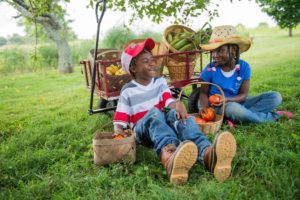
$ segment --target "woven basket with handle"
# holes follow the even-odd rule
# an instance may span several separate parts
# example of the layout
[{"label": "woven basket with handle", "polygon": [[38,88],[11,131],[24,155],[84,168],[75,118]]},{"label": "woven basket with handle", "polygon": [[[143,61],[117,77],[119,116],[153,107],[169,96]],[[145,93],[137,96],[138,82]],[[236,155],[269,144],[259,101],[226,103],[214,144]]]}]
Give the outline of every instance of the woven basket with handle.
[{"label": "woven basket with handle", "polygon": [[103,132],[97,131],[93,139],[94,162],[97,165],[106,165],[112,163],[120,162],[124,161],[129,162],[135,162],[136,158],[136,146],[135,139],[133,134],[131,134],[131,136],[120,139],[113,139],[112,134],[114,133],[112,132]]},{"label": "woven basket with handle", "polygon": [[[183,25],[170,25],[172,26],[168,26],[164,31],[162,39],[162,43],[164,43],[167,48],[170,54],[171,53],[176,53],[181,52],[171,46],[167,39],[167,35],[171,33],[171,32],[176,33],[180,33],[184,31],[184,29],[189,30],[187,31],[195,33],[195,31],[190,28]],[[169,56],[173,59],[179,62],[185,62],[186,60],[186,55],[184,54],[178,54],[180,55],[175,55]],[[190,60],[188,61],[193,61],[195,60],[195,56],[194,55],[190,55],[188,59]]]},{"label": "woven basket with handle", "polygon": [[189,62],[188,67],[188,71],[187,73],[186,66],[187,62],[179,62],[175,60],[172,58],[168,58],[167,61],[167,66],[169,73],[170,79],[173,81],[178,81],[183,80],[190,79],[194,71],[195,66],[195,62]]},{"label": "woven basket with handle", "polygon": [[[108,92],[120,91],[123,86],[124,85],[131,80],[131,76],[129,74],[119,75],[112,75],[106,74],[106,76],[105,77],[100,67],[100,75],[101,89],[104,90],[105,86],[105,84],[108,88]],[[123,51],[117,50],[108,50],[98,54],[97,58],[98,60],[107,61],[116,60],[120,59],[122,52]],[[120,63],[119,62],[111,63],[113,62],[105,64],[105,68],[110,66],[112,64],[119,66],[120,66]]]},{"label": "woven basket with handle", "polygon": [[[212,85],[216,87],[220,90],[223,101],[222,104],[221,114],[216,114],[215,112],[215,117],[213,121],[202,124],[197,124],[199,125],[199,129],[206,135],[210,134],[214,134],[218,131],[219,131],[222,125],[223,120],[224,116],[225,106],[225,98],[223,90],[217,85],[212,83],[206,82],[194,82],[184,86],[179,94],[178,98],[180,101],[182,93],[186,87],[193,85],[202,85],[206,84],[208,85]],[[195,117],[199,117],[199,114],[197,113],[190,113]]]}]

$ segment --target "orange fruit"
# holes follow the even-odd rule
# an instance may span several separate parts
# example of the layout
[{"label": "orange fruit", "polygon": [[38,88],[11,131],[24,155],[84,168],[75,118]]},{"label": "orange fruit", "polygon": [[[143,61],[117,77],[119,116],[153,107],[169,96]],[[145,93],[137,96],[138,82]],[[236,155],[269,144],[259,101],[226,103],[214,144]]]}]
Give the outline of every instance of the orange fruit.
[{"label": "orange fruit", "polygon": [[205,111],[207,112],[203,112],[202,111],[201,116],[205,121],[212,121],[214,119],[215,115],[214,109],[213,108],[209,108]]},{"label": "orange fruit", "polygon": [[220,96],[217,94],[213,94],[215,95],[211,95],[209,98],[209,102],[212,104],[219,104],[221,100]]}]

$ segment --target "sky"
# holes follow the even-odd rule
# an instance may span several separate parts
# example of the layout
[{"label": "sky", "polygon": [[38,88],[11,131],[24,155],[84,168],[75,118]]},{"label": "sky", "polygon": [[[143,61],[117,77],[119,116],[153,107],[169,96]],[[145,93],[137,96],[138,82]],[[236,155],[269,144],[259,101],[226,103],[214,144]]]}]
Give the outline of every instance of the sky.
[{"label": "sky", "polygon": [[[269,24],[269,26],[275,26],[276,24],[274,20],[270,18],[267,14],[263,13],[257,3],[253,0],[252,1],[246,0],[239,1],[237,0],[233,0],[233,4],[228,0],[220,1],[219,12],[219,17],[214,19],[211,23],[212,27],[225,24],[236,25],[241,23],[248,28],[254,28],[261,22],[265,22]],[[79,39],[90,39],[96,35],[97,27],[96,19],[94,10],[86,7],[88,1],[84,0],[74,0],[66,6],[68,15],[67,18],[75,21],[70,25],[77,35]],[[22,27],[17,27],[17,20],[12,17],[17,15],[17,11],[5,3],[0,3],[0,36],[6,37],[16,33],[24,36],[24,31]],[[100,36],[104,34],[108,30],[116,26],[123,26],[124,24],[128,25],[128,22],[130,13],[113,12],[108,10],[107,11],[104,16],[101,26],[101,32]],[[168,20],[160,24],[156,24],[146,19],[144,20],[137,20],[131,25],[129,27],[134,30],[145,30],[162,31],[171,24]],[[200,16],[194,20],[191,26],[194,30],[201,27],[207,20],[207,16]],[[219,2],[219,0],[215,0],[214,2]]]}]

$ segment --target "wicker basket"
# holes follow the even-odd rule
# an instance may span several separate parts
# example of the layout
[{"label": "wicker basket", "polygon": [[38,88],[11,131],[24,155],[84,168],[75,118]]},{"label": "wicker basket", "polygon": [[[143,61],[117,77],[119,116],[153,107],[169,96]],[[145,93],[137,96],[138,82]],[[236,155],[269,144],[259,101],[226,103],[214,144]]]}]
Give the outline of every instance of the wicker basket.
[{"label": "wicker basket", "polygon": [[[181,98],[182,93],[184,90],[184,88],[193,85],[202,84],[202,85],[206,84],[208,85],[212,85],[216,87],[220,90],[223,101],[222,106],[222,113],[221,115],[217,114],[215,114],[215,117],[213,121],[202,124],[197,124],[199,125],[199,129],[206,135],[211,134],[216,134],[216,132],[220,130],[223,121],[225,108],[225,98],[223,90],[217,85],[212,83],[206,82],[193,82],[183,87],[178,97],[179,101]],[[199,114],[197,113],[190,114],[196,117],[199,117]]]},{"label": "wicker basket", "polygon": [[[153,55],[154,56],[158,55],[167,54],[168,52],[168,50],[165,44],[161,43],[155,41],[155,45],[153,49],[151,51]],[[161,76],[163,72],[163,69],[166,64],[166,57],[164,56],[156,59],[157,72],[157,76]],[[130,41],[125,44],[124,48],[133,43],[136,44],[144,41],[146,39],[135,39]]]},{"label": "wicker basket", "polygon": [[122,161],[129,162],[135,162],[136,158],[136,146],[135,139],[133,134],[129,137],[124,138],[120,139],[113,139],[112,134],[114,133],[110,132],[101,132],[97,131],[93,139],[94,164],[99,165],[106,165],[111,163],[122,162]]},{"label": "wicker basket", "polygon": [[100,73],[101,78],[100,79],[101,85],[101,89],[104,90],[105,90],[105,85],[107,86],[108,90],[108,92],[120,91],[124,85],[132,79],[131,75],[127,74],[121,75],[120,76],[114,75],[110,75],[106,74],[106,79],[103,73]]},{"label": "wicker basket", "polygon": [[[131,80],[131,76],[129,74],[125,74],[120,76],[114,75],[104,74],[101,70],[101,66],[100,68],[100,73],[99,71],[101,90],[103,90],[104,91],[106,86],[108,88],[108,92],[111,92],[120,91],[124,84],[125,84]],[[115,50],[107,50],[100,53],[98,54],[97,58],[98,60],[107,61],[116,60],[120,59],[122,52],[123,51]],[[112,64],[119,66],[120,66],[120,62],[111,62],[104,64],[104,66],[105,68],[110,66]]]},{"label": "wicker basket", "polygon": [[[114,60],[120,58],[120,51],[116,50],[118,49],[113,49],[105,48],[103,49],[98,49],[97,52],[97,59],[95,60]],[[95,49],[91,49],[88,54],[88,60],[90,60],[91,64],[91,66],[93,66],[94,60]],[[104,53],[106,52],[115,52],[113,53]]]},{"label": "wicker basket", "polygon": [[[170,79],[173,81],[178,81],[183,80],[190,79],[192,74],[193,74],[195,66],[195,62],[190,62],[188,66],[189,71],[187,73],[186,68],[186,62],[179,62],[171,58],[168,58],[167,66],[169,73]],[[188,73],[188,78],[187,76]]]},{"label": "wicker basket", "polygon": [[[162,43],[164,43],[170,54],[171,53],[176,53],[180,52],[171,46],[169,42],[167,40],[167,35],[171,33],[171,32],[178,33],[185,31],[183,30],[185,29],[191,32],[195,33],[195,31],[190,28],[183,25],[172,25],[168,27],[164,30],[164,31],[162,39]],[[170,57],[179,62],[185,62],[186,60],[186,55],[184,54],[181,54],[177,55],[171,55]],[[194,55],[190,55],[189,57],[189,61],[193,61],[195,60],[195,56]]]}]

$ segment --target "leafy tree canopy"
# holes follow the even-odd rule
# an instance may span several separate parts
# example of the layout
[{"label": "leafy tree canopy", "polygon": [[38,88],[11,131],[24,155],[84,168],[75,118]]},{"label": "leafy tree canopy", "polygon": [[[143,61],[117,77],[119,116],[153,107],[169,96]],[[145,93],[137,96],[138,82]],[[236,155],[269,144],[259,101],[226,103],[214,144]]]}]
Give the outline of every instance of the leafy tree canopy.
[{"label": "leafy tree canopy", "polygon": [[269,16],[273,17],[281,28],[293,28],[297,26],[300,22],[300,1],[298,0],[256,0],[262,8],[262,10],[268,14]]},{"label": "leafy tree canopy", "polygon": [[[114,11],[121,11],[125,12],[129,10],[133,11],[130,22],[138,18],[142,19],[147,16],[151,21],[158,23],[162,22],[166,18],[173,19],[175,23],[187,23],[192,19],[190,18],[196,17],[200,15],[204,12],[208,14],[211,19],[218,14],[216,10],[208,10],[207,7],[212,2],[209,0],[158,0],[115,0],[113,1],[107,1],[107,7]],[[90,4],[92,7],[97,0],[90,0]]]}]

